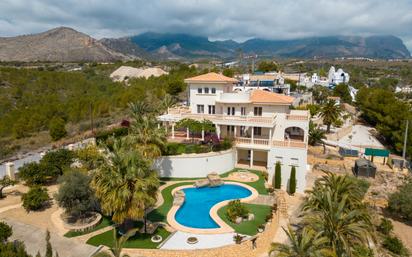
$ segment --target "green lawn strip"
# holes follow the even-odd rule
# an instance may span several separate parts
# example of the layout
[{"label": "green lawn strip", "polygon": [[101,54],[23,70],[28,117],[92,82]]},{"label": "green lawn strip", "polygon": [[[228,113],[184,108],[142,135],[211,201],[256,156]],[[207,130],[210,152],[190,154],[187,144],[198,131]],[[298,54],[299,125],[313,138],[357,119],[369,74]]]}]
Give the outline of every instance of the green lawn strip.
[{"label": "green lawn strip", "polygon": [[[135,248],[154,249],[167,238],[171,234],[167,230],[160,226],[153,235],[143,234],[137,232],[136,235],[128,239],[124,244],[124,248]],[[104,245],[109,247],[113,247],[113,230],[110,230],[103,233],[90,238],[86,243],[95,246]],[[151,241],[151,237],[154,235],[158,235],[162,236],[163,240],[159,243],[155,243]]]},{"label": "green lawn strip", "polygon": [[166,222],[167,220],[167,214],[171,208],[173,203],[173,197],[171,193],[174,188],[185,185],[191,185],[194,183],[192,182],[181,182],[183,183],[179,183],[169,186],[162,190],[162,196],[164,200],[163,204],[148,214],[147,217],[150,221],[157,222]]},{"label": "green lawn strip", "polygon": [[219,209],[218,212],[219,217],[226,223],[233,228],[236,232],[240,234],[251,235],[251,236],[257,234],[257,230],[259,226],[260,225],[265,223],[265,219],[267,215],[271,212],[271,208],[270,206],[250,204],[245,204],[249,211],[255,215],[255,219],[251,221],[245,221],[238,224],[233,223],[227,218],[226,214],[227,206],[225,206]]},{"label": "green lawn strip", "polygon": [[91,233],[92,232],[99,230],[108,226],[112,225],[113,223],[110,218],[102,216],[102,221],[95,227],[93,229],[81,232],[70,231],[65,234],[64,235],[64,236],[69,238],[71,237],[75,237]]}]

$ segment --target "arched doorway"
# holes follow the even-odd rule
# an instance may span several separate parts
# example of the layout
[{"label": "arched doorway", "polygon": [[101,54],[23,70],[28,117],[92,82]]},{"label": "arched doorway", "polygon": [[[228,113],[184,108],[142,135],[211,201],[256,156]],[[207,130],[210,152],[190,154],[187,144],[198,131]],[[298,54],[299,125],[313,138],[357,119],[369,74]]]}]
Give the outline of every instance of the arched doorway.
[{"label": "arched doorway", "polygon": [[284,136],[285,140],[289,140],[304,141],[305,133],[303,129],[298,127],[289,127],[285,129],[285,131]]}]

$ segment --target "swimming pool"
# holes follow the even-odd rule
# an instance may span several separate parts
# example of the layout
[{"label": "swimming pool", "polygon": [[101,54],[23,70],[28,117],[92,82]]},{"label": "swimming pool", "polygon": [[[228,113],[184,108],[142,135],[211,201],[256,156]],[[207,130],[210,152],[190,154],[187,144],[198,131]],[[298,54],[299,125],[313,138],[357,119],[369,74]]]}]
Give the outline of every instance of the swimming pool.
[{"label": "swimming pool", "polygon": [[188,227],[203,229],[210,229],[219,228],[219,226],[209,215],[211,208],[218,203],[227,200],[245,198],[251,195],[253,193],[248,189],[240,185],[226,184],[218,187],[190,188],[182,189],[186,195],[184,204],[179,208],[175,215],[175,219],[179,224]]}]

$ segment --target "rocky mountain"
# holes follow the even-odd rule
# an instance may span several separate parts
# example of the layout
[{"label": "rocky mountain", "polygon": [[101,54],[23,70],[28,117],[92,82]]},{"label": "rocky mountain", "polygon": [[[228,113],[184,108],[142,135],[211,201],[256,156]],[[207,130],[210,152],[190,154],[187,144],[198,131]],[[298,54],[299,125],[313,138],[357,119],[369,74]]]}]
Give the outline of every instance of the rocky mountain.
[{"label": "rocky mountain", "polygon": [[319,37],[291,40],[277,40],[251,39],[242,43],[238,43],[232,40],[220,41],[211,41],[204,37],[182,34],[167,34],[153,33],[149,32],[136,36],[130,38],[132,42],[138,45],[147,51],[151,52],[158,51],[160,48],[168,50],[168,55],[173,54],[178,56],[187,58],[212,56],[217,57],[225,57],[234,56],[239,48],[246,54],[253,54],[282,57],[309,58],[317,57],[322,58],[347,57],[358,57],[381,58],[387,59],[392,58],[410,58],[410,53],[403,43],[402,40],[394,36],[373,36],[369,37],[349,36],[341,36]]},{"label": "rocky mountain", "polygon": [[149,59],[152,57],[151,54],[140,47],[136,44],[132,42],[130,37],[125,37],[121,38],[104,38],[98,41],[102,44],[108,48],[128,56],[136,58],[142,58]]},{"label": "rocky mountain", "polygon": [[42,33],[12,37],[4,37],[0,38],[0,61],[36,61],[69,62],[94,61],[112,61],[129,58],[127,56],[111,49],[107,47],[102,43],[87,35],[70,28],[60,27]]}]

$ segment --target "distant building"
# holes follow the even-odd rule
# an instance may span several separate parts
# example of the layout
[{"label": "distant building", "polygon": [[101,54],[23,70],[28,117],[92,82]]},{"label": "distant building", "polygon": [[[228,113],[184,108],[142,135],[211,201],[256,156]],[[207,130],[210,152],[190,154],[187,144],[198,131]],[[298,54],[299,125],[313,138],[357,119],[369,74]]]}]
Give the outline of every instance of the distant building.
[{"label": "distant building", "polygon": [[281,74],[277,73],[263,73],[261,74],[245,74],[238,76],[239,82],[235,86],[233,91],[242,91],[244,92],[256,89],[259,89],[267,91],[272,92],[288,95],[290,94],[290,84],[285,84],[285,80]]},{"label": "distant building", "polygon": [[157,77],[161,76],[162,75],[166,75],[169,73],[157,67],[144,68],[146,69],[132,67],[128,66],[121,66],[116,70],[112,73],[110,74],[110,78],[114,81],[116,81],[121,82],[126,81],[131,78],[146,78],[146,79],[152,76]]},{"label": "distant building", "polygon": [[340,68],[336,71],[334,66],[332,66],[329,71],[328,76],[328,80],[329,84],[336,85],[343,83],[348,83],[350,78],[348,73],[345,72]]},{"label": "distant building", "polygon": [[344,83],[348,83],[350,78],[349,74],[345,72],[341,69],[339,69],[336,71],[334,66],[332,66],[329,71],[328,76],[329,77],[321,77],[316,73],[314,73],[310,76],[304,74],[300,76],[299,75],[299,80],[298,85],[304,86],[308,88],[310,88],[314,86],[315,85],[319,85],[327,87],[332,87],[339,84]]}]

